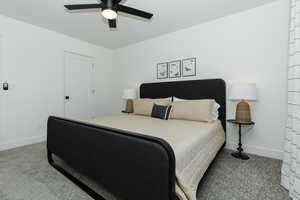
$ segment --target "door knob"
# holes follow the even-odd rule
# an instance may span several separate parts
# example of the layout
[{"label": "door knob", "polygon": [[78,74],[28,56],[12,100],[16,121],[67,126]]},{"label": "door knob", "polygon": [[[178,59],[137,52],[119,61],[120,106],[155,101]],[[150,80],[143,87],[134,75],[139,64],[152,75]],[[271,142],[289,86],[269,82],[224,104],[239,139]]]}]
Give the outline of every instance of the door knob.
[{"label": "door knob", "polygon": [[69,96],[65,96],[65,99],[68,100],[71,98]]}]

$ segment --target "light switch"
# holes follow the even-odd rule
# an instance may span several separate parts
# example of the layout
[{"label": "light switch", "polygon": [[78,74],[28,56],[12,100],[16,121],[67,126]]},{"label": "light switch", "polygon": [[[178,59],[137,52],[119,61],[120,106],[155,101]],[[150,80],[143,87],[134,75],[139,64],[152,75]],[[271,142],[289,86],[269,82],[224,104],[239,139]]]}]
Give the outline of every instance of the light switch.
[{"label": "light switch", "polygon": [[3,90],[8,90],[9,88],[9,84],[7,83],[3,83]]}]

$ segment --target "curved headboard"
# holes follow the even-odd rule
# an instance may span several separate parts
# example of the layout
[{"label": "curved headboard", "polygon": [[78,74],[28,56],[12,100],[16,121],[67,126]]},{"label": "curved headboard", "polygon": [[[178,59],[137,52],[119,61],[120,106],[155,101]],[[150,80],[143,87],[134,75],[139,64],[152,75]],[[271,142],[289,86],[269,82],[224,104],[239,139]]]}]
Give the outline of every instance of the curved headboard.
[{"label": "curved headboard", "polygon": [[175,97],[185,99],[215,99],[217,103],[221,106],[219,110],[219,119],[222,123],[224,129],[226,132],[226,84],[224,80],[220,79],[209,79],[205,80],[199,80],[183,81],[167,82],[149,83],[145,83],[140,86],[140,98],[160,98]]}]

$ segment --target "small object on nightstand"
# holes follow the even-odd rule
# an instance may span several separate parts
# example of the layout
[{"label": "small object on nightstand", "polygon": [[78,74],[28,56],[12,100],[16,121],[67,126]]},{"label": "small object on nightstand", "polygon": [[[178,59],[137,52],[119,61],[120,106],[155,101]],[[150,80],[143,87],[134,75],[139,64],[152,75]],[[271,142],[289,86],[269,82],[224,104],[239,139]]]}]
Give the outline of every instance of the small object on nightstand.
[{"label": "small object on nightstand", "polygon": [[239,122],[234,119],[230,119],[232,120],[226,120],[230,123],[239,125],[239,140],[238,149],[237,147],[238,152],[232,153],[231,155],[236,158],[244,160],[248,160],[249,158],[249,156],[244,153],[243,152],[241,137],[241,133],[242,129],[241,131],[243,125],[255,125],[255,123],[251,121],[252,122]]}]

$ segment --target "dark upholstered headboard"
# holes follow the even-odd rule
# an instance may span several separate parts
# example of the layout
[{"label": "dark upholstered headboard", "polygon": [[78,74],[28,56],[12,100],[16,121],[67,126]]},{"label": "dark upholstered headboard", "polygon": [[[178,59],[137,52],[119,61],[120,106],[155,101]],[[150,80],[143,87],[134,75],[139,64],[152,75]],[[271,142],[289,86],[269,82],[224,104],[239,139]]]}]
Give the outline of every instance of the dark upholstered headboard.
[{"label": "dark upholstered headboard", "polygon": [[224,129],[226,132],[226,84],[224,80],[220,79],[209,79],[205,80],[197,80],[185,81],[167,82],[149,83],[145,83],[140,86],[140,98],[165,98],[174,96],[175,97],[185,99],[215,99],[217,103],[219,103],[221,107],[219,110],[219,120],[221,120]]}]

